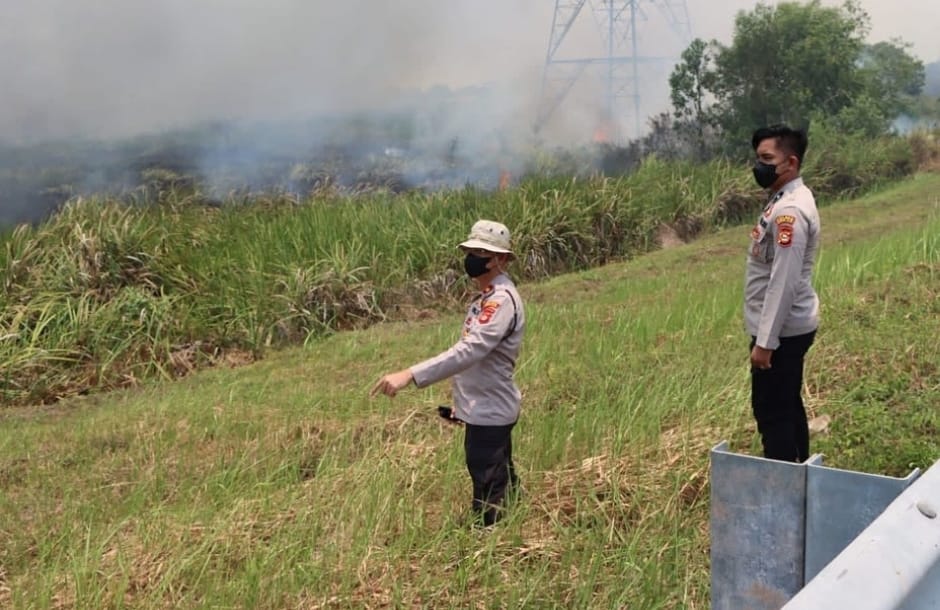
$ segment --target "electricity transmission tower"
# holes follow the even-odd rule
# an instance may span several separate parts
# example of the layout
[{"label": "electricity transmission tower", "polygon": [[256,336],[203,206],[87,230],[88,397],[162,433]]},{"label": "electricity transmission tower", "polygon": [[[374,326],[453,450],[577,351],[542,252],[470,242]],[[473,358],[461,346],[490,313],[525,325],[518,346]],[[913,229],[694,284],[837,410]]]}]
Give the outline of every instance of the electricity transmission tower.
[{"label": "electricity transmission tower", "polygon": [[[587,70],[602,69],[604,122],[608,128],[619,123],[625,117],[624,107],[629,103],[634,111],[634,127],[636,136],[640,131],[640,66],[655,64],[668,66],[676,63],[678,57],[642,55],[637,33],[643,23],[652,23],[651,17],[657,18],[672,31],[683,48],[691,41],[691,27],[685,0],[556,0],[552,26],[543,74],[541,97],[535,127],[537,132],[544,126],[575,84]],[[592,13],[600,32],[603,51],[600,55],[584,57],[570,57],[564,52],[573,44],[566,44],[574,24],[588,13]]]}]

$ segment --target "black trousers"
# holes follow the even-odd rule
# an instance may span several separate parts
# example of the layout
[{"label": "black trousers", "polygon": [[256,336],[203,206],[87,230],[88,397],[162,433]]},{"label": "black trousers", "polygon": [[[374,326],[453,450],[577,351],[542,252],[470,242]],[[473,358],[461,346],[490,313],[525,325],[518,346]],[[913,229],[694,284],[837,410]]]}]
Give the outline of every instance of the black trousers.
[{"label": "black trousers", "polygon": [[[764,458],[793,462],[801,462],[809,458],[809,433],[806,413],[801,395],[805,356],[814,340],[816,331],[802,335],[780,338],[780,346],[772,353],[770,370],[751,369],[752,409],[763,444]],[[749,347],[754,348],[755,340],[753,336]]]},{"label": "black trousers", "polygon": [[503,426],[485,426],[466,424],[464,445],[467,466],[473,485],[473,494],[472,509],[475,515],[481,518],[484,525],[491,525],[500,519],[507,490],[518,486],[518,480],[512,459],[512,450],[511,433],[515,424]]}]

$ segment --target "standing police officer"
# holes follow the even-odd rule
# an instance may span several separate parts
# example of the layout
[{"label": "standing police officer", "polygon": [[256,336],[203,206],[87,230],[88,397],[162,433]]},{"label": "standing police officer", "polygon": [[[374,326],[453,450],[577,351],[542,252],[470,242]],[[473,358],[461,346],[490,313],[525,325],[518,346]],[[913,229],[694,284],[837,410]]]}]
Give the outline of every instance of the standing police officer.
[{"label": "standing police officer", "polygon": [[507,488],[519,486],[513,463],[511,433],[520,413],[521,394],[513,379],[514,369],[521,345],[525,322],[522,299],[504,270],[513,258],[509,230],[502,224],[482,219],[473,225],[468,239],[458,245],[465,253],[464,269],[481,290],[470,303],[459,341],[446,351],[428,360],[381,378],[370,394],[383,393],[391,397],[412,382],[420,388],[451,377],[455,410],[453,417],[465,423],[465,461],[473,483],[472,511],[488,526],[499,520]]},{"label": "standing police officer", "polygon": [[751,234],[751,245],[746,267],[744,315],[747,330],[751,337],[752,408],[762,440],[765,458],[802,463],[809,455],[809,435],[806,414],[801,396],[804,358],[813,342],[819,322],[819,301],[811,283],[813,267],[819,244],[820,222],[813,194],[803,183],[800,172],[808,141],[805,132],[782,125],[758,128],[751,137],[757,159],[753,172],[758,185],[769,190],[770,198]]}]

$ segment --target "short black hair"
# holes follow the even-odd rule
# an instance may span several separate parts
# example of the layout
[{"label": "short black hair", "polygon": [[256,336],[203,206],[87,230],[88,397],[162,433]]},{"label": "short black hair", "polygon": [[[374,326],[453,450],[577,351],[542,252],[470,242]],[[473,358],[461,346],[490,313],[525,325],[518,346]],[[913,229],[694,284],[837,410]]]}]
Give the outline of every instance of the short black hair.
[{"label": "short black hair", "polygon": [[799,129],[793,129],[786,125],[779,124],[769,126],[760,128],[754,131],[751,141],[752,147],[755,151],[763,140],[772,138],[776,140],[778,146],[787,153],[797,156],[801,166],[802,166],[805,153],[808,146],[808,138],[805,130]]}]

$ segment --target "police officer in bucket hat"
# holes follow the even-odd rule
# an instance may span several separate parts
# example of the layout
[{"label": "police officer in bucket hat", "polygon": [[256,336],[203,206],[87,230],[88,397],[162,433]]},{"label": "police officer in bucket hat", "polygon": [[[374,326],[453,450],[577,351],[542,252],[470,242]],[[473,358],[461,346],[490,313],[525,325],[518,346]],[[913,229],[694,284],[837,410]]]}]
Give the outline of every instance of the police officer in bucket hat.
[{"label": "police officer in bucket hat", "polygon": [[487,527],[500,519],[507,492],[519,485],[512,458],[512,431],[520,412],[521,394],[512,377],[521,346],[525,325],[523,302],[515,286],[506,273],[507,266],[515,257],[511,246],[510,233],[505,225],[489,220],[480,220],[472,226],[468,239],[457,246],[465,253],[464,269],[479,289],[470,304],[457,342],[447,350],[429,359],[402,370],[385,375],[372,387],[371,395],[383,394],[392,397],[411,383],[420,388],[450,378],[455,408],[450,416],[466,425],[464,443],[466,463],[473,485],[472,512]]}]

